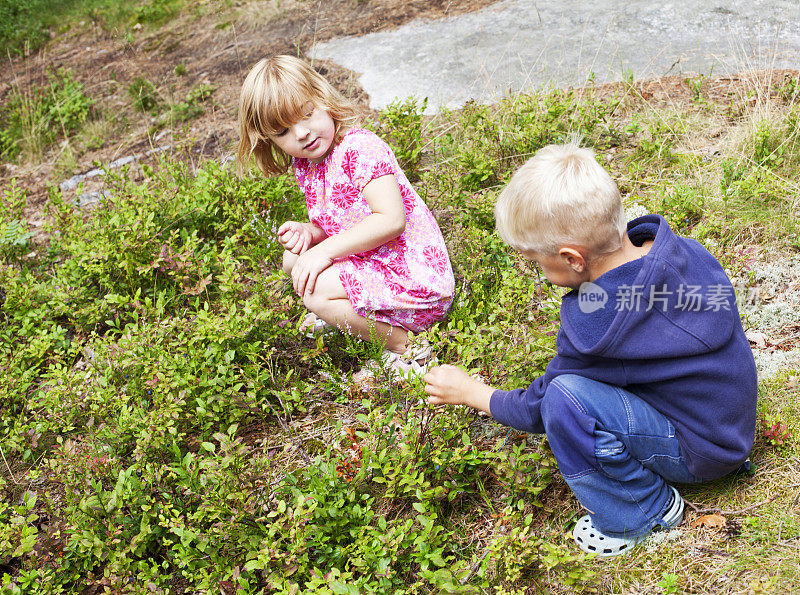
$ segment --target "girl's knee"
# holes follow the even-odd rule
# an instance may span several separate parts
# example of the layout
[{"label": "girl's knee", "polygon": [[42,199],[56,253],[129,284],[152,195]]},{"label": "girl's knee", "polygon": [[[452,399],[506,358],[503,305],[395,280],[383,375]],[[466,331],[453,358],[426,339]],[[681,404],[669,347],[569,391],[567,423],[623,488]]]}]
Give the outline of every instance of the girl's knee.
[{"label": "girl's knee", "polygon": [[310,311],[318,315],[321,306],[323,305],[323,301],[317,291],[316,293],[306,294],[302,296],[302,300],[305,308]]},{"label": "girl's knee", "polygon": [[324,284],[317,283],[313,293],[303,295],[302,298],[303,303],[306,309],[317,314],[323,311],[335,296],[331,295]]},{"label": "girl's knee", "polygon": [[282,260],[282,268],[285,273],[290,274],[299,256],[287,250],[284,250]]}]

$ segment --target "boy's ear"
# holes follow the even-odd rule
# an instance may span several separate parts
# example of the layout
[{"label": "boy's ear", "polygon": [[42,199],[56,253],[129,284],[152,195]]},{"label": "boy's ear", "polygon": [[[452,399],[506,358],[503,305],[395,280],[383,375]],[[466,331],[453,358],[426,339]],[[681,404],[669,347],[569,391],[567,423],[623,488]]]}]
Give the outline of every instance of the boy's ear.
[{"label": "boy's ear", "polygon": [[578,273],[582,273],[586,267],[586,259],[580,251],[574,248],[566,247],[562,247],[559,251],[559,255],[562,259],[565,265],[569,267]]}]

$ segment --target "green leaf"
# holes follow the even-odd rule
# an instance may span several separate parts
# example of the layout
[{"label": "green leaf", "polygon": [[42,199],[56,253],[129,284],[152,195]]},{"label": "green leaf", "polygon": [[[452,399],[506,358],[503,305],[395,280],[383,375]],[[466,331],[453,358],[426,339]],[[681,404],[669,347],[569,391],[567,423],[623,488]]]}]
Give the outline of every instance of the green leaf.
[{"label": "green leaf", "polygon": [[13,557],[18,557],[23,555],[32,551],[36,542],[37,536],[38,533],[34,532],[35,533],[27,535],[23,538],[20,544],[13,553]]}]

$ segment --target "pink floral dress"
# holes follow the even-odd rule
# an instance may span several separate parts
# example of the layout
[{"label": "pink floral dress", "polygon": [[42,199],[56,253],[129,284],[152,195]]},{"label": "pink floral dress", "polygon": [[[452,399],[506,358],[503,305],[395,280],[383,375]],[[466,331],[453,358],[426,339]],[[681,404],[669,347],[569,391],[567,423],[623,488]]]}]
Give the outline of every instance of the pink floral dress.
[{"label": "pink floral dress", "polygon": [[407,219],[405,231],[398,237],[374,249],[335,260],[333,266],[339,270],[339,277],[357,314],[418,333],[443,318],[452,304],[454,289],[454,278],[445,243],[433,215],[412,187],[400,168],[390,147],[369,130],[356,128],[349,131],[320,164],[296,157],[293,162],[295,176],[305,195],[310,220],[331,236],[354,226],[373,213],[361,191],[372,179],[392,174],[398,182],[405,207]]}]

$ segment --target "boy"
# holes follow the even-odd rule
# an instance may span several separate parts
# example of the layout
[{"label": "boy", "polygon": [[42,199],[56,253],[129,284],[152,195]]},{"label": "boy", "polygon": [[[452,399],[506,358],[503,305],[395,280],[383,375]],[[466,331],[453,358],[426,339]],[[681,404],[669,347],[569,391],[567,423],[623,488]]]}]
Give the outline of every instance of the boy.
[{"label": "boy", "polygon": [[676,236],[662,217],[651,214],[626,223],[617,186],[588,149],[570,144],[544,147],[517,172],[499,197],[494,213],[501,238],[539,265],[550,283],[574,289],[563,297],[556,354],[544,373],[526,389],[495,390],[452,366],[436,366],[425,377],[429,402],[436,404],[463,404],[485,411],[502,423],[523,431],[545,433],[565,480],[589,513],[578,521],[572,535],[583,551],[609,557],[627,552],[656,528],[669,529],[682,522],[684,502],[671,483],[693,483],[717,478],[739,469],[746,461],[754,440],[757,382],[754,359],[738,315],[733,288],[720,264],[697,241]]}]

